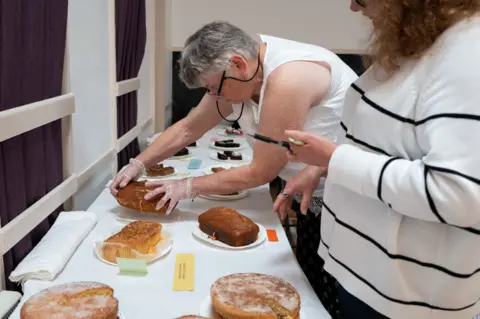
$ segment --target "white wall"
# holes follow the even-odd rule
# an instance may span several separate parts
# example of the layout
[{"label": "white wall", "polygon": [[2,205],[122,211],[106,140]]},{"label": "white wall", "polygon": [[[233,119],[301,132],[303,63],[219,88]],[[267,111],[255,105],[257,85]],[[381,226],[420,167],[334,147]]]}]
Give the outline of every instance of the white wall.
[{"label": "white wall", "polygon": [[[114,13],[114,0],[69,0],[68,25],[70,87],[76,98],[76,111],[73,117],[72,129],[73,143],[73,172],[79,175],[79,180],[87,180],[85,184],[80,184],[78,191],[74,197],[74,210],[86,210],[103,189],[108,181],[112,178],[116,162],[117,143],[116,126],[116,100],[115,49],[113,45],[115,34],[113,21]],[[153,47],[152,28],[154,15],[150,14],[153,9],[153,0],[147,0],[147,39],[146,50],[139,73],[140,87],[137,94],[138,98],[138,112],[137,125],[142,125],[152,117],[154,105],[153,73]],[[139,135],[140,145],[153,133],[153,120],[151,125],[147,126]]]},{"label": "white wall", "polygon": [[[147,30],[147,42],[144,55],[138,76],[140,80],[141,86],[137,92],[138,102],[138,113],[137,124],[142,124],[151,117],[151,108],[150,110],[151,103],[154,103],[154,98],[152,95],[154,89],[151,85],[151,78],[154,74],[154,70],[149,63],[154,53],[153,49],[154,43],[149,42],[150,37],[148,33],[152,30]],[[147,144],[146,139],[152,135],[153,135],[153,124],[138,137],[141,149],[145,148]],[[150,1],[146,1],[147,11],[148,13],[149,7]],[[147,13],[147,20],[150,16]],[[147,25],[151,22],[148,20]]]},{"label": "white wall", "polygon": [[[109,60],[108,1],[88,0],[70,0],[68,12],[69,66],[71,91],[75,94],[76,102],[76,111],[73,116],[72,125],[73,151],[73,171],[79,174],[112,148],[112,111],[110,103]],[[88,181],[79,191],[75,197],[75,209],[85,210],[97,196],[100,185],[105,183],[111,176],[111,169],[109,162],[98,168],[94,178]]]},{"label": "white wall", "polygon": [[177,0],[165,0],[165,16],[164,14],[165,22],[165,45],[164,49],[165,57],[165,65],[164,84],[167,90],[165,95],[164,102],[165,107],[164,122],[164,126],[166,127],[170,126],[172,117],[172,71],[172,57],[171,50],[172,44],[173,24],[173,3],[176,3]]},{"label": "white wall", "polygon": [[174,49],[182,48],[187,37],[194,32],[204,24],[216,20],[225,20],[237,25],[250,33],[261,33],[319,45],[337,52],[361,52],[364,48],[370,32],[370,22],[360,14],[351,12],[349,8],[350,0],[246,0],[242,1],[220,0],[172,0],[171,29],[171,42]]}]

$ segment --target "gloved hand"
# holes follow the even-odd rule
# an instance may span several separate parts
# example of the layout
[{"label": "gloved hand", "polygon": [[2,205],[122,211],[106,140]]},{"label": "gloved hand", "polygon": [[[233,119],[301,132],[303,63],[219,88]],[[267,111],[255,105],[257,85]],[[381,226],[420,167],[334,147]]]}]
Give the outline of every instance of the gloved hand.
[{"label": "gloved hand", "polygon": [[119,188],[124,188],[129,183],[133,180],[135,180],[146,173],[146,169],[143,163],[141,161],[131,158],[128,166],[120,172],[117,175],[113,181],[110,186],[110,190],[113,195],[116,196]]},{"label": "gloved hand", "polygon": [[196,196],[192,192],[193,177],[187,179],[175,180],[151,181],[146,183],[145,186],[148,188],[155,188],[151,191],[145,195],[145,200],[149,200],[156,197],[161,194],[165,194],[156,205],[157,210],[162,207],[170,200],[169,206],[165,214],[171,213],[176,206],[180,200],[188,199],[192,199]]}]

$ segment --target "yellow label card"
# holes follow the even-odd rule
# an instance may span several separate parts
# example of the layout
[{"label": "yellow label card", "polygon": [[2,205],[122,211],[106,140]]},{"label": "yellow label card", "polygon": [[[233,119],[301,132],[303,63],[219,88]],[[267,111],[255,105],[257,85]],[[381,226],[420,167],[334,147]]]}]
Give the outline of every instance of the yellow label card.
[{"label": "yellow label card", "polygon": [[173,291],[194,291],[195,262],[195,258],[194,254],[177,254],[176,257],[174,276],[173,285]]}]

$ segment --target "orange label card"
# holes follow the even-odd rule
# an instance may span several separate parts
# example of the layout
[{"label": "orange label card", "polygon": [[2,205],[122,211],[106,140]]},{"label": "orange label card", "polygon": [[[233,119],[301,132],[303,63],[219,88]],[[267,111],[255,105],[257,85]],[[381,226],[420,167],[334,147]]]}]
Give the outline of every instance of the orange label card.
[{"label": "orange label card", "polygon": [[276,231],[277,230],[268,229],[267,231],[266,229],[267,235],[267,237],[270,242],[278,242],[278,237]]}]

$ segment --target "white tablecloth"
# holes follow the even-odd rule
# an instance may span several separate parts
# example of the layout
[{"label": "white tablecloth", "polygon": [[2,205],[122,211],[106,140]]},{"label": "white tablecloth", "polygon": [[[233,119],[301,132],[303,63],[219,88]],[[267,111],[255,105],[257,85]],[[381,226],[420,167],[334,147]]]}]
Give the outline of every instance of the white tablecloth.
[{"label": "white tablecloth", "polygon": [[[278,217],[272,214],[272,203],[267,185],[250,190],[249,196],[241,200],[225,202],[211,201],[198,198],[193,202],[185,200],[178,205],[178,209],[167,218],[175,223],[166,224],[164,229],[170,233],[174,242],[171,252],[163,258],[148,265],[148,276],[142,277],[118,276],[118,268],[104,263],[97,259],[93,250],[93,241],[101,239],[120,229],[124,224],[116,219],[116,213],[122,209],[106,188],[88,210],[98,214],[100,221],[79,247],[62,272],[53,282],[29,281],[25,284],[25,295],[20,305],[11,318],[19,318],[19,309],[26,298],[31,294],[51,285],[76,281],[98,281],[111,286],[115,291],[115,295],[119,300],[120,310],[126,319],[158,318],[165,319],[175,318],[188,314],[200,314],[201,305],[208,299],[211,284],[220,277],[228,274],[242,272],[254,272],[278,276],[290,282],[298,291],[301,297],[304,319],[317,319],[330,318],[311,287],[295,259]],[[192,237],[192,231],[197,225],[197,215],[214,206],[226,206],[236,209],[268,229],[276,229],[280,242],[265,242],[254,249],[238,251],[222,250],[205,244]],[[195,290],[191,292],[176,292],[172,290],[175,259],[177,253],[193,253],[195,257]],[[209,158],[209,154],[216,151],[208,148],[212,137],[219,137],[216,129],[206,134],[198,143],[198,147],[191,149],[194,157],[203,159],[202,168],[191,171],[193,175],[203,175],[203,168],[216,162]],[[166,161],[178,169],[186,171],[187,161]],[[251,149],[241,151],[251,154]]]}]

